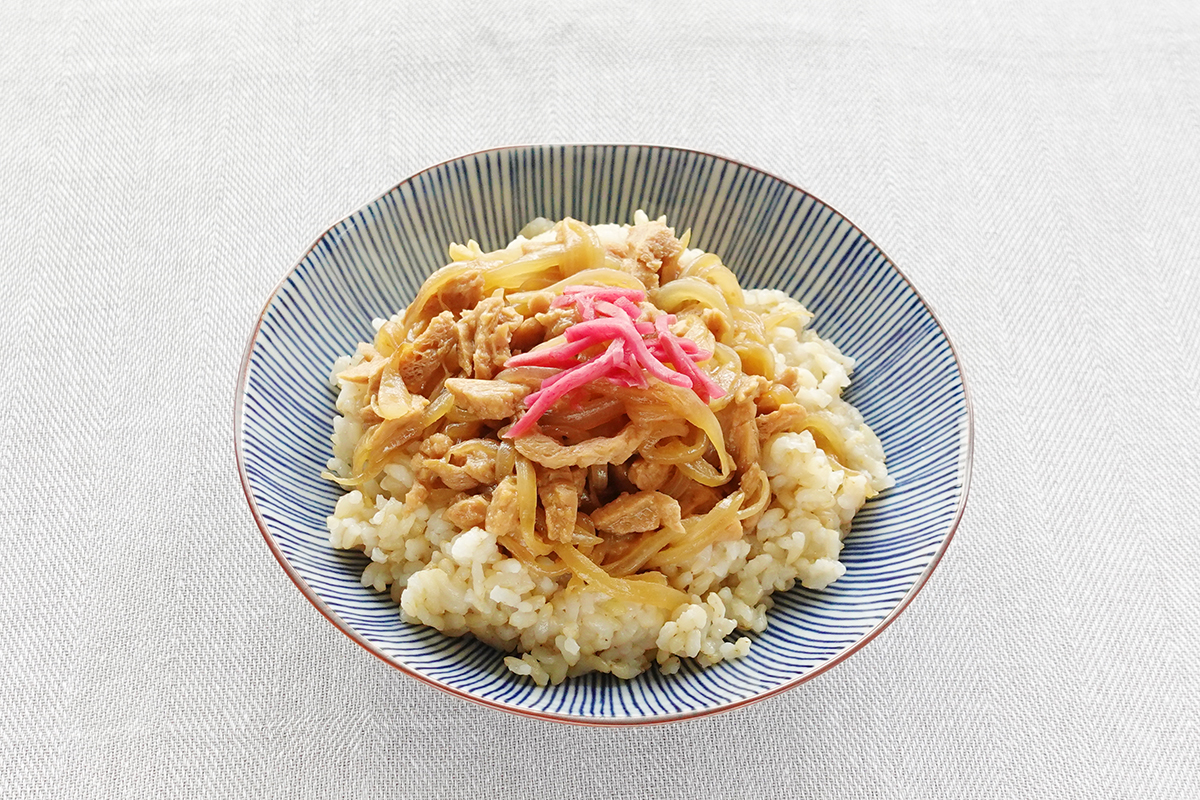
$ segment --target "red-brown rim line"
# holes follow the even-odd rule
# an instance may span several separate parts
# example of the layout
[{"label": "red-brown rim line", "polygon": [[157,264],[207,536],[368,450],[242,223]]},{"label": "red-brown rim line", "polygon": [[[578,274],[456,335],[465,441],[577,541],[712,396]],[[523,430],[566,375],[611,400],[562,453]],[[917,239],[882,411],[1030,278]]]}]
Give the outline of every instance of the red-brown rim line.
[{"label": "red-brown rim line", "polygon": [[[670,145],[600,144],[574,144],[558,145],[538,144],[534,145],[507,145],[484,149],[445,160],[413,174],[325,229],[278,282],[264,304],[248,340],[238,376],[234,407],[234,450],[242,488],[255,521],[269,548],[287,575],[315,608],[339,630],[368,652],[402,672],[440,690],[477,704],[530,718],[586,726],[619,727],[660,724],[715,715],[750,705],[785,692],[820,675],[853,655],[887,628],[912,601],[924,586],[944,555],[963,517],[969,493],[973,460],[974,430],[973,409],[961,361],[952,340],[931,306],[893,260],[851,220],[827,202],[798,186],[760,168],[718,154]],[[447,164],[487,153],[509,150],[554,147],[600,148],[635,147],[676,151],[724,161],[767,176],[808,196],[833,211],[876,248],[895,272],[906,282],[935,322],[950,348],[962,384],[967,420],[967,453],[963,477],[963,487],[956,513],[947,536],[927,567],[895,608],[860,639],[814,670],[763,693],[709,709],[646,719],[604,720],[535,711],[475,696],[418,672],[388,655],[358,633],[324,602],[291,565],[270,533],[258,509],[249,485],[242,452],[243,402],[253,346],[268,309],[286,281],[331,230],[417,177]]]}]

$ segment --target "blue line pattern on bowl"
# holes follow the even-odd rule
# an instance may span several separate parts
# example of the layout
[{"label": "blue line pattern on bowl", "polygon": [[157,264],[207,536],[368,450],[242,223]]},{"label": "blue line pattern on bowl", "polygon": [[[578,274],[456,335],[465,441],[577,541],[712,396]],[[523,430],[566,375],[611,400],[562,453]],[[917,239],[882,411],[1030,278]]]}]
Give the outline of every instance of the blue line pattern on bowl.
[{"label": "blue line pattern on bowl", "polygon": [[[970,413],[961,372],[950,343],[922,299],[875,245],[836,211],[801,190],[757,169],[708,154],[662,146],[520,146],[483,152],[436,166],[409,179],[329,230],[285,278],[268,304],[246,353],[237,434],[244,485],[264,533],[301,587],[333,621],[377,654],[443,688],[507,710],[571,721],[607,723],[676,719],[736,706],[799,683],[847,654],[891,617],[921,584],[948,542],[965,501],[970,462]],[[371,318],[389,316],[411,300],[425,276],[445,263],[447,243],[475,238],[487,250],[504,246],[530,218],[571,216],[591,223],[631,221],[636,208],[693,232],[692,245],[719,254],[747,287],[774,287],[790,293],[816,314],[814,327],[859,363],[847,396],[881,438],[896,486],[863,507],[842,552],[847,574],[826,590],[777,592],[767,632],[755,636],[750,656],[703,670],[690,663],[669,677],[652,669],[631,681],[594,673],[544,688],[505,670],[502,654],[483,644],[403,622],[389,596],[362,587],[358,581],[367,558],[329,546],[325,523],[342,491],[319,477],[329,455],[334,395],[327,382],[332,362],[372,335]]]}]

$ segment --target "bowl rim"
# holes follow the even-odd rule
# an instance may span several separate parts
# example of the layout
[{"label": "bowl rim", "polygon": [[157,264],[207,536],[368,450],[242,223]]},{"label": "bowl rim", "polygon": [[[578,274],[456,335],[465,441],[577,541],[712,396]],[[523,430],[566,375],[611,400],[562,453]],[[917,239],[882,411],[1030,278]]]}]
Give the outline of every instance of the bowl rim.
[{"label": "bowl rim", "polygon": [[[419,170],[325,228],[278,281],[264,303],[247,340],[237,378],[233,411],[234,450],[241,486],[255,522],[270,551],[293,583],[316,610],[353,642],[397,670],[432,687],[475,704],[528,718],[591,727],[625,727],[664,724],[729,712],[774,697],[815,678],[843,662],[870,643],[908,607],[928,581],[947,550],[965,513],[971,483],[974,443],[974,412],[961,357],[947,331],[931,305],[893,259],[852,220],[831,204],[794,183],[758,167],[717,153],[672,145],[619,143],[510,144],[487,148],[452,157]],[[249,483],[243,451],[244,404],[250,361],[264,318],[285,283],[326,236],[343,223],[372,206],[415,178],[451,163],[498,151],[558,148],[641,148],[672,151],[719,160],[762,174],[812,198],[841,217],[882,255],[891,269],[908,285],[934,322],[951,351],[962,388],[966,419],[966,458],[962,469],[963,485],[954,517],[943,541],[913,585],[887,615],[863,635],[821,665],[781,685],[746,698],[703,709],[659,715],[613,719],[595,718],[578,715],[539,711],[504,702],[479,697],[424,674],[387,654],[340,617],[293,567],[274,538],[260,512]]]}]

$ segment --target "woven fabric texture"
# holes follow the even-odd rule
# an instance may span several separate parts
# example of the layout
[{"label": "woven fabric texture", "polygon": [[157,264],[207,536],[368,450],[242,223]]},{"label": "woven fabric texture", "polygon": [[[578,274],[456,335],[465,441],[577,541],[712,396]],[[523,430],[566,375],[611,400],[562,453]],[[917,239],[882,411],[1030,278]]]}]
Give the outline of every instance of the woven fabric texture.
[{"label": "woven fabric texture", "polygon": [[[112,1],[0,6],[0,333],[14,368],[0,391],[0,536],[0,797],[34,797],[904,797],[1182,797],[1200,794],[1200,518],[1192,495],[1200,475],[1200,8],[1194,2],[806,3],[691,4],[254,2],[235,4]],[[939,313],[961,354],[976,413],[974,483],[965,519],[931,583],[891,628],[843,665],[791,692],[735,713],[664,727],[618,730],[572,728],[513,717],[464,703],[407,678],[357,648],[306,603],[274,561],[250,518],[234,469],[231,421],[235,378],[247,336],[272,286],[324,228],[416,170],[455,155],[500,144],[583,141],[668,143],[721,153],[769,170],[808,189],[853,219],[897,262]]]}]

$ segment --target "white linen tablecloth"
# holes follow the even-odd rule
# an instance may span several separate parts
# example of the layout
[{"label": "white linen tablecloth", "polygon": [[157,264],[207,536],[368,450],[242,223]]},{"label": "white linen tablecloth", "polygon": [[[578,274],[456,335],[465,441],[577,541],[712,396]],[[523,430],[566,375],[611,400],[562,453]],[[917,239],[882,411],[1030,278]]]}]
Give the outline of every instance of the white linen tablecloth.
[{"label": "white linen tablecloth", "polygon": [[[233,4],[111,0],[0,6],[0,327],[12,367],[0,393],[4,557],[0,562],[0,796],[5,797],[892,797],[1195,797],[1200,790],[1200,522],[1195,500],[1200,424],[1200,7],[1194,2],[949,2],[770,4],[260,2]],[[495,144],[574,141],[671,143],[726,154],[795,181],[849,215],[891,255],[936,308],[960,350],[975,403],[977,440],[972,497],[958,536],[926,589],[892,627],[842,666],[783,696],[719,717],[642,730],[583,729],[525,720],[464,703],[403,676],[356,647],[308,605],[272,559],[249,515],[235,475],[230,424],[236,370],[252,323],[275,282],[325,227],[425,165]]]}]

